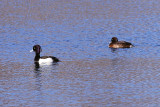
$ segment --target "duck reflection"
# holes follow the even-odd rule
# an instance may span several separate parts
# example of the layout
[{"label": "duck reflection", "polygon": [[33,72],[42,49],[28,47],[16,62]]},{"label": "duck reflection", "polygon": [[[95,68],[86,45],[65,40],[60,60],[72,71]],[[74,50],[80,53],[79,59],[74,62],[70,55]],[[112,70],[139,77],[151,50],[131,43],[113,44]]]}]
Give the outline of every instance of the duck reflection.
[{"label": "duck reflection", "polygon": [[35,66],[34,70],[36,71],[40,71],[40,69],[49,70],[54,70],[55,68],[58,64],[59,63],[54,63],[51,65],[41,65],[37,62],[33,63],[35,64],[34,68]]},{"label": "duck reflection", "polygon": [[35,64],[35,71],[39,71],[40,66],[38,62],[33,63]]},{"label": "duck reflection", "polygon": [[114,53],[119,49],[114,48],[110,48],[112,53]]}]

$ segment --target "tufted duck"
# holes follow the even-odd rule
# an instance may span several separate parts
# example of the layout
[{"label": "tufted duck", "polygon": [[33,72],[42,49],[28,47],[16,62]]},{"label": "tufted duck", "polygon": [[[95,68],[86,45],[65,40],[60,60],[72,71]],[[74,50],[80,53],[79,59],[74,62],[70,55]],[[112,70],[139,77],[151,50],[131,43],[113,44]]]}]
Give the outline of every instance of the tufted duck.
[{"label": "tufted duck", "polygon": [[125,41],[118,41],[118,38],[116,37],[112,37],[111,42],[109,45],[109,48],[130,48],[134,46],[130,43]]},{"label": "tufted duck", "polygon": [[34,45],[33,48],[34,49],[29,52],[33,52],[34,50],[35,54],[34,62],[39,64],[42,65],[40,64],[45,64],[49,65],[53,63],[55,63],[61,61],[57,58],[52,56],[44,56],[40,57],[40,53],[42,50],[40,46],[41,45]]}]

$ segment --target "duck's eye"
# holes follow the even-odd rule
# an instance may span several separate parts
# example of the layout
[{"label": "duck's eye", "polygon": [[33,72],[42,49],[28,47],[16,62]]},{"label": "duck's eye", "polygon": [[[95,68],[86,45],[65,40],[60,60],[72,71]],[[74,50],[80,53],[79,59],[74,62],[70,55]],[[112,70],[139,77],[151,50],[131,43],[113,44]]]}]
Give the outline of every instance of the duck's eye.
[{"label": "duck's eye", "polygon": [[33,51],[34,50],[37,48],[33,47]]}]

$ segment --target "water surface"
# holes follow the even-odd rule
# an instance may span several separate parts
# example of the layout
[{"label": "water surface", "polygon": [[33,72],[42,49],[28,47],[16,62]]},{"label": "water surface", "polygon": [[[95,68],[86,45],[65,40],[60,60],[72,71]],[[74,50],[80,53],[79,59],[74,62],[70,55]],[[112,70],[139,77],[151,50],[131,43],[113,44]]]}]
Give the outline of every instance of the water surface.
[{"label": "water surface", "polygon": [[[5,107],[12,106],[24,106],[39,107],[50,106],[65,107],[69,106],[96,107],[100,106],[103,107],[109,106],[114,107],[122,107],[126,106],[133,107],[135,106],[142,107],[146,106],[153,107],[160,105],[160,82],[159,84],[160,76],[159,70],[160,50],[159,35],[160,21],[159,14],[160,8],[158,0],[150,1],[145,0],[141,1],[137,0],[119,0],[115,1],[111,0],[81,0],[77,1],[69,0],[49,0],[45,1],[41,0],[34,1],[20,0],[0,0],[0,45],[0,70],[0,105]],[[52,55],[57,57],[63,62],[50,66],[44,66],[36,69],[33,61],[34,57],[34,53],[29,52],[35,44],[41,45],[42,49],[41,55]],[[135,47],[128,49],[119,49],[113,50],[107,47],[113,35],[117,37],[121,40],[129,41],[135,45]]]}]

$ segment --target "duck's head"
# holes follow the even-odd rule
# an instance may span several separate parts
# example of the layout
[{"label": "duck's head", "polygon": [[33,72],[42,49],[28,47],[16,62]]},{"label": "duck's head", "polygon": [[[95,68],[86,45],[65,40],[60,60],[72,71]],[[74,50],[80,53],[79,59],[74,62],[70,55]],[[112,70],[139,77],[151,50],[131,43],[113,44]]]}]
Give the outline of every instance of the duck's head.
[{"label": "duck's head", "polygon": [[29,52],[33,52],[34,51],[37,55],[38,53],[39,55],[42,50],[40,45],[34,45],[32,50]]},{"label": "duck's head", "polygon": [[112,37],[111,42],[111,43],[118,42],[118,38],[116,37]]}]

